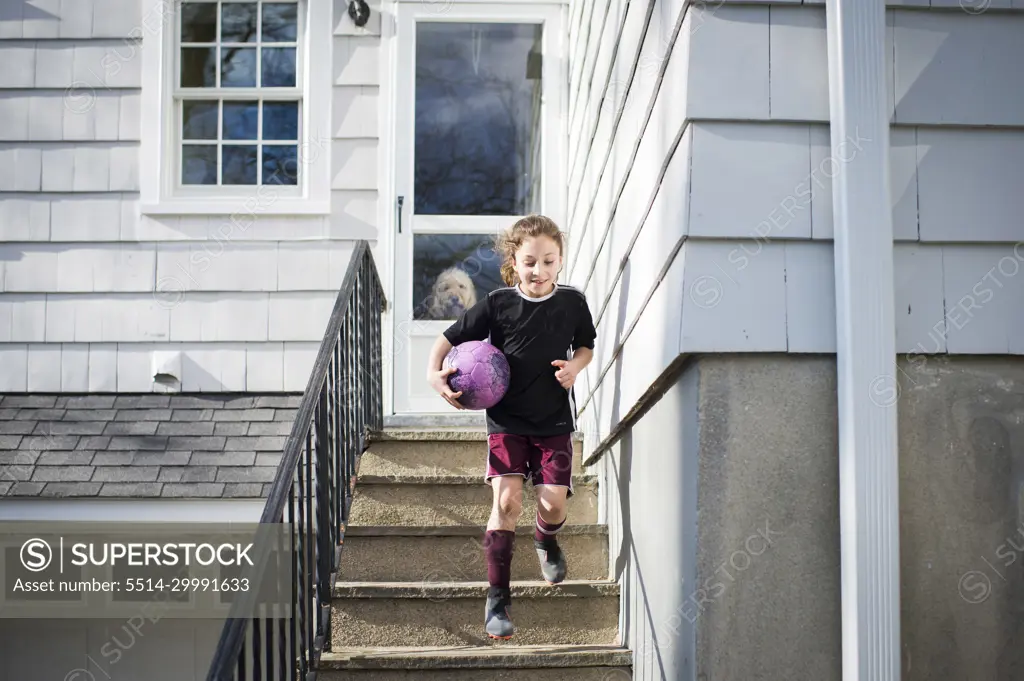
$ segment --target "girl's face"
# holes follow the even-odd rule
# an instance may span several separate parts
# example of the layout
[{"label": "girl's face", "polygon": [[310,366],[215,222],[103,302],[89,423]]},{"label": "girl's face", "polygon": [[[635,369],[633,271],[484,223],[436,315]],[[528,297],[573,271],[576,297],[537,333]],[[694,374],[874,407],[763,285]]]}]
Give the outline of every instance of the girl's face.
[{"label": "girl's face", "polygon": [[521,289],[528,295],[532,297],[541,297],[550,293],[553,289],[557,275],[562,265],[562,258],[560,254],[558,245],[551,237],[543,236],[526,238],[515,254],[514,264],[516,273],[521,283]]}]

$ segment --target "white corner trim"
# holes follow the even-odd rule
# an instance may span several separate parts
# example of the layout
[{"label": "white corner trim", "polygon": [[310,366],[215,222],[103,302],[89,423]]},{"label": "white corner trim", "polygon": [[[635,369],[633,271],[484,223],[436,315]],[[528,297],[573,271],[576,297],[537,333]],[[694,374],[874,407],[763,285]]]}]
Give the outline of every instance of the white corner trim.
[{"label": "white corner trim", "polygon": [[385,359],[382,369],[383,415],[395,415],[394,377],[394,363],[386,358],[394,358],[395,330],[395,240],[397,225],[396,159],[395,154],[397,117],[396,112],[396,91],[393,74],[397,72],[398,54],[396,32],[397,3],[393,0],[381,0],[379,11],[381,15],[381,41],[378,65],[379,90],[378,103],[379,128],[378,147],[378,200],[377,213],[378,235],[377,266],[388,305],[384,312],[382,322],[382,351]]},{"label": "white corner trim", "polygon": [[141,78],[142,84],[140,110],[141,117],[140,132],[139,180],[140,184],[140,203],[154,204],[160,201],[161,168],[164,163],[164,150],[165,118],[163,103],[167,83],[165,77],[165,35],[174,34],[170,23],[174,21],[174,5],[163,0],[143,0],[142,6],[143,24],[148,30],[142,37]]},{"label": "white corner trim", "polygon": [[214,189],[203,187],[187,193],[175,193],[175,172],[172,149],[175,120],[171,100],[177,14],[173,14],[174,3],[163,0],[143,0],[141,118],[141,138],[139,164],[141,214],[179,215],[254,213],[280,215],[329,215],[331,210],[332,4],[316,0],[299,0],[300,26],[304,40],[297,65],[303,75],[301,137],[299,141],[299,162],[305,168],[306,184],[300,191],[294,187],[274,186]]},{"label": "white corner trim", "polygon": [[890,135],[885,72],[885,3],[860,0],[827,0],[827,36],[829,75],[831,149],[838,171],[833,180],[834,243],[837,343],[841,555],[842,663],[844,681],[898,681],[901,677],[899,495],[897,421],[898,384],[896,364],[893,267],[893,227],[889,177]]}]

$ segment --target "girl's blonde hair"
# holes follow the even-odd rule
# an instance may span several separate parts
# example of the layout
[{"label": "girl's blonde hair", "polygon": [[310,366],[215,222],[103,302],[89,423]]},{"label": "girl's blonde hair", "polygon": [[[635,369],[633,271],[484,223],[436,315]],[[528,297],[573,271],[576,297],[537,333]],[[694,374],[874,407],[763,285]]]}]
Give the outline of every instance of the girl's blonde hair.
[{"label": "girl's blonde hair", "polygon": [[520,282],[515,272],[514,262],[515,254],[527,238],[542,236],[546,236],[555,241],[559,248],[559,253],[564,256],[566,236],[550,218],[534,214],[523,217],[510,227],[498,235],[495,241],[494,251],[503,259],[500,269],[501,278],[509,286],[515,286]]}]

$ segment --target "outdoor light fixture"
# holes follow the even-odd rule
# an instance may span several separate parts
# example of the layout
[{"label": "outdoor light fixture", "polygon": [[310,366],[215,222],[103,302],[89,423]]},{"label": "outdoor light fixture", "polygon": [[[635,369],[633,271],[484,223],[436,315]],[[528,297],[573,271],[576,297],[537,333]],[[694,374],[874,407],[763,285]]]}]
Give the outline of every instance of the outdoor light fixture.
[{"label": "outdoor light fixture", "polygon": [[365,0],[350,0],[348,8],[348,13],[357,27],[363,27],[367,22],[370,15],[370,9]]}]

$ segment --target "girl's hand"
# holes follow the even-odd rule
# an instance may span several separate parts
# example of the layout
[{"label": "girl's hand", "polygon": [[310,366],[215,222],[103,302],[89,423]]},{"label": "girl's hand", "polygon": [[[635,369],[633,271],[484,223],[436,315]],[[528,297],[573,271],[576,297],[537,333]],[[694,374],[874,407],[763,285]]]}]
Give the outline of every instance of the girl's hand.
[{"label": "girl's hand", "polygon": [[457,370],[453,367],[449,366],[438,371],[433,371],[428,374],[428,381],[432,388],[440,394],[449,404],[457,409],[466,409],[457,400],[463,393],[452,391],[446,380],[448,376]]},{"label": "girl's hand", "polygon": [[554,375],[563,388],[568,389],[574,385],[577,371],[574,365],[570,361],[560,359],[552,361],[552,365],[559,368]]}]

